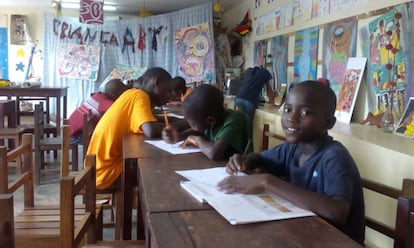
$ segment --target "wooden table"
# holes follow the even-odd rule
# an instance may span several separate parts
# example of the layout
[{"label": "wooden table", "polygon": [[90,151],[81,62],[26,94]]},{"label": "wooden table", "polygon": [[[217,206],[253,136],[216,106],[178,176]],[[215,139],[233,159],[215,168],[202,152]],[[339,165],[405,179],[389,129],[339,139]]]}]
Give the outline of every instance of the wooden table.
[{"label": "wooden table", "polygon": [[273,245],[279,247],[360,247],[359,245],[341,232],[317,216],[284,220],[240,225],[232,225],[206,203],[201,204],[180,187],[180,181],[186,179],[174,172],[176,170],[199,169],[220,166],[224,166],[224,162],[213,162],[200,153],[195,154],[173,155],[173,157],[145,158],[138,160],[141,209],[145,215],[144,219],[147,247],[171,247],[171,243],[176,247],[269,247]]},{"label": "wooden table", "polygon": [[[30,87],[26,88],[18,87],[0,87],[0,96],[6,96],[10,99],[15,96],[16,104],[16,111],[17,125],[21,124],[20,123],[20,98],[25,97],[44,97],[48,98],[52,97],[56,98],[56,122],[57,134],[61,133],[60,132],[61,124],[61,117],[62,119],[61,111],[63,110],[63,119],[67,118],[67,91],[68,87]],[[61,102],[63,98],[63,108],[61,106]]]},{"label": "wooden table", "polygon": [[221,216],[214,210],[199,210],[197,211],[186,211],[151,213],[148,215],[150,234],[150,238],[146,241],[148,247],[156,247],[160,248],[173,246],[182,248],[193,247],[236,247],[240,248],[263,247],[282,247],[286,248],[293,247],[314,248],[327,247],[346,248],[361,247],[360,245],[329,224],[319,217],[308,217],[241,225],[231,225]]},{"label": "wooden table", "polygon": [[[133,194],[135,185],[136,187],[138,180],[138,168],[137,164],[139,158],[164,157],[169,157],[173,155],[144,142],[145,138],[143,135],[135,134],[128,134],[122,138],[123,159],[124,167],[121,177],[121,186],[122,190],[124,207],[121,214],[121,223],[123,223],[121,233],[121,239],[131,239],[132,219]],[[142,216],[139,212],[137,223],[137,236],[140,240],[144,238],[144,233],[142,225],[143,221]],[[135,204],[139,207],[141,202],[139,201]]]}]

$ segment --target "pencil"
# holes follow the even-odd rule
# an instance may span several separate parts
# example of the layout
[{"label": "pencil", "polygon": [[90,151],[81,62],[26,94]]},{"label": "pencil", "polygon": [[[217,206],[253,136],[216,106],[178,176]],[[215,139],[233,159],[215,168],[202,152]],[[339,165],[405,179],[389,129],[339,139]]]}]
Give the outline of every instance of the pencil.
[{"label": "pencil", "polygon": [[247,155],[251,142],[251,139],[249,139],[246,146],[244,151],[243,154],[243,155]]},{"label": "pencil", "polygon": [[164,116],[165,126],[169,126],[168,116],[167,115],[167,111],[164,111]]},{"label": "pencil", "polygon": [[[244,150],[243,155],[244,156],[248,154],[246,153],[248,153],[251,142],[251,139],[249,139]],[[235,174],[237,177],[238,173],[238,172],[236,172]],[[240,171],[240,168],[237,169]]]}]

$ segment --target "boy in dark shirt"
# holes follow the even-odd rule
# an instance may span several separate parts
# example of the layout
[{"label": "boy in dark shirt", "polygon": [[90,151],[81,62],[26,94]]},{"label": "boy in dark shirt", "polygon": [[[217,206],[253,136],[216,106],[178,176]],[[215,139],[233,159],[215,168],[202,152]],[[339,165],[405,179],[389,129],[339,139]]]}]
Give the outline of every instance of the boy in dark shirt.
[{"label": "boy in dark shirt", "polygon": [[334,126],[336,119],[334,115],[336,103],[335,93],[328,86],[315,81],[306,81],[295,85],[288,95],[285,103],[281,120],[286,137],[286,142],[273,148],[257,154],[252,153],[245,156],[237,154],[231,157],[227,165],[227,171],[231,174],[256,168],[260,166],[265,168],[269,173],[257,174],[244,177],[230,176],[219,183],[217,187],[227,193],[237,192],[246,193],[258,193],[266,189],[272,191],[296,205],[305,209],[311,210],[337,227],[351,238],[363,245],[364,237],[364,204],[361,179],[356,165],[346,148],[340,143],[328,135],[328,130]]}]

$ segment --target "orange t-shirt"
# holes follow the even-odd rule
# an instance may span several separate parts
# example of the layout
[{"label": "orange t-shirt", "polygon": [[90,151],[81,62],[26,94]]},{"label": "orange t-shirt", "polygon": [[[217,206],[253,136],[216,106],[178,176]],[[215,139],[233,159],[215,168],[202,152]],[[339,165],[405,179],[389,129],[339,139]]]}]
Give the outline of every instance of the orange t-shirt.
[{"label": "orange t-shirt", "polygon": [[192,92],[192,88],[191,87],[187,87],[187,88],[184,94],[181,95],[181,102],[183,102],[188,95]]},{"label": "orange t-shirt", "polygon": [[98,189],[104,189],[112,185],[122,173],[122,137],[127,134],[132,133],[142,133],[141,127],[144,123],[157,121],[152,112],[150,98],[148,94],[141,90],[137,89],[129,89],[122,94],[104,114],[98,123],[92,135],[87,152],[87,154],[96,154],[96,185]]}]

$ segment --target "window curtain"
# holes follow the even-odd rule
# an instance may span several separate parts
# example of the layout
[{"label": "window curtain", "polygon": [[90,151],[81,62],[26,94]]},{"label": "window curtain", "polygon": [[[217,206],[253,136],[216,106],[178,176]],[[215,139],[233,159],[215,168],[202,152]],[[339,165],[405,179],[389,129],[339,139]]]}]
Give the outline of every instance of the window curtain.
[{"label": "window curtain", "polygon": [[[175,50],[174,35],[176,29],[188,27],[208,22],[212,47],[214,47],[212,15],[212,2],[166,14],[141,18],[131,18],[116,20],[109,18],[105,19],[104,25],[81,24],[77,18],[71,17],[58,17],[54,14],[46,13],[44,27],[44,45],[43,52],[44,60],[43,85],[53,87],[68,87],[68,112],[69,116],[76,107],[80,105],[92,93],[97,91],[101,83],[117,65],[121,65],[150,68],[155,66],[165,68],[173,77],[178,75],[178,64]],[[100,55],[98,76],[96,81],[64,78],[58,75],[58,49],[61,44],[82,44],[100,47]],[[140,40],[145,42],[145,48],[138,46]],[[134,45],[124,47],[125,40]],[[50,109],[53,114],[55,109]],[[93,40],[93,34],[97,35]]]}]

